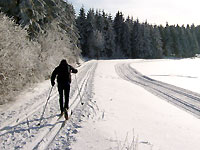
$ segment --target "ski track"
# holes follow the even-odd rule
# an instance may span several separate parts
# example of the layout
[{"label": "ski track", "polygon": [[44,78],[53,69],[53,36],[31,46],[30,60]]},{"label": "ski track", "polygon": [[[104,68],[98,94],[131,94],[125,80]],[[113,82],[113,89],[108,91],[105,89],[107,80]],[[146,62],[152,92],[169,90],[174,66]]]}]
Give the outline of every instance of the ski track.
[{"label": "ski track", "polygon": [[[70,119],[66,122],[62,117],[59,121],[57,119],[60,112],[59,107],[57,87],[54,87],[49,101],[48,103],[40,126],[37,126],[49,93],[50,88],[45,90],[44,92],[34,97],[29,100],[25,100],[24,103],[17,107],[12,107],[8,109],[10,110],[1,111],[0,124],[0,149],[56,149],[70,149],[70,140],[74,140],[73,136],[76,132],[76,128],[80,127],[79,123],[83,115],[84,109],[89,109],[86,107],[93,107],[89,104],[92,98],[93,82],[94,73],[97,66],[97,61],[92,61],[85,64],[78,69],[79,71],[77,75],[77,81],[80,92],[79,96],[75,79],[73,79],[71,84],[70,99],[70,110],[73,110],[73,113]],[[84,104],[80,106],[80,94]],[[74,78],[74,76],[71,77]]]},{"label": "ski track", "polygon": [[114,66],[117,74],[123,79],[143,87],[143,88],[147,90],[153,94],[160,97],[177,106],[189,112],[195,116],[195,117],[200,118],[200,94],[172,85],[159,81],[152,79],[140,73],[135,69],[130,66],[130,63],[121,63]]}]

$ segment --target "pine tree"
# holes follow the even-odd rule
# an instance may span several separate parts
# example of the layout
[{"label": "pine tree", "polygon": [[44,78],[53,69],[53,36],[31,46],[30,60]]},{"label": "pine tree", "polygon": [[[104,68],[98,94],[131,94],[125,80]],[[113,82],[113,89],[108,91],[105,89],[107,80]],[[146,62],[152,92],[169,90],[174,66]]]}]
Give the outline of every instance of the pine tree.
[{"label": "pine tree", "polygon": [[115,49],[115,44],[114,39],[115,41],[115,36],[113,26],[112,17],[110,14],[107,18],[105,13],[104,11],[102,15],[104,22],[104,26],[103,33],[105,41],[104,45],[104,49],[105,53],[104,56],[108,57],[112,57]]},{"label": "pine tree", "polygon": [[101,33],[103,31],[104,25],[104,21],[100,10],[96,10],[95,19],[95,23],[96,29],[100,31]]},{"label": "pine tree", "polygon": [[164,27],[164,32],[163,36],[164,34],[163,43],[163,47],[164,55],[167,56],[167,57],[172,55],[172,51],[171,53],[172,47],[172,40],[171,35],[170,28],[167,22],[165,29]]},{"label": "pine tree", "polygon": [[90,44],[89,43],[90,54],[89,56],[93,58],[95,58],[99,59],[100,56],[101,58],[101,52],[104,46],[104,38],[102,32],[101,32],[98,30],[94,30],[90,35],[90,39],[89,37],[88,41]]},{"label": "pine tree", "polygon": [[191,46],[192,50],[192,56],[196,56],[194,55],[199,53],[199,44],[197,40],[197,37],[195,33],[195,28],[194,24],[193,23],[191,27],[190,31],[191,29],[192,39],[192,48]]},{"label": "pine tree", "polygon": [[86,18],[85,9],[82,7],[80,10],[79,15],[76,20],[77,28],[78,28],[80,37],[79,36],[80,47],[82,50],[82,54],[83,56],[87,56],[87,37],[86,30],[87,32],[86,25]]},{"label": "pine tree", "polygon": [[153,52],[153,54],[152,58],[162,58],[163,56],[163,48],[162,50],[163,44],[161,40],[161,35],[158,27],[156,26],[152,27],[154,26],[151,26],[151,40],[152,38],[151,43],[152,41],[151,46],[151,48]]},{"label": "pine tree", "polygon": [[[194,31],[196,36],[199,47],[199,51],[200,51],[200,25],[199,25],[195,27],[195,31]],[[200,52],[197,52],[199,53],[200,53]]]},{"label": "pine tree", "polygon": [[139,55],[138,45],[139,33],[140,24],[138,19],[135,21],[134,21],[131,32],[131,58],[137,58]]},{"label": "pine tree", "polygon": [[94,9],[90,9],[87,14],[86,23],[86,32],[85,30],[87,37],[86,36],[87,42],[86,53],[90,58],[94,52],[92,52],[96,50],[95,49],[94,50],[92,44],[94,43],[91,43],[91,38],[95,37],[94,36],[94,33],[92,32],[96,31],[95,24],[95,18]]},{"label": "pine tree", "polygon": [[148,23],[146,21],[142,26],[142,31],[143,41],[142,39],[143,44],[141,53],[143,53],[142,56],[144,58],[152,58],[153,54],[153,52],[151,48],[152,47],[151,44],[150,29],[150,25],[146,24]]},{"label": "pine tree", "polygon": [[188,57],[189,55],[190,50],[190,46],[188,38],[187,29],[183,26],[181,27],[180,36],[181,36],[180,39],[183,50],[182,49],[183,53],[182,51],[183,54],[183,57]]},{"label": "pine tree", "polygon": [[132,30],[131,26],[133,25],[132,21],[129,16],[128,16],[126,20],[123,25],[122,32],[122,50],[125,57],[130,57],[131,53],[131,30]]},{"label": "pine tree", "polygon": [[177,57],[181,57],[182,55],[182,47],[180,43],[180,37],[178,31],[178,25],[177,27],[173,26],[170,26],[171,37],[172,39],[171,51],[173,55]]},{"label": "pine tree", "polygon": [[122,45],[123,45],[122,43],[123,39],[122,41],[123,37],[122,38],[123,34],[123,30],[124,18],[122,12],[120,12],[118,11],[114,19],[113,27],[115,32],[115,44],[116,46],[115,51],[115,55],[117,56],[121,56],[123,55],[121,49],[122,51]]}]

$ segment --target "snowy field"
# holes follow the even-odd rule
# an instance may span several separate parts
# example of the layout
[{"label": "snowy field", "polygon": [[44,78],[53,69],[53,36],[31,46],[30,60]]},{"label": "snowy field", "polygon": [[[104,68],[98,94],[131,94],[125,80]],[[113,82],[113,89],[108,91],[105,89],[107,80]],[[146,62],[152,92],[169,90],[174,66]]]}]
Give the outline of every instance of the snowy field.
[{"label": "snowy field", "polygon": [[200,58],[192,59],[188,58],[190,59],[180,59],[182,60],[176,59],[178,60],[171,59],[165,60],[167,59],[161,60],[138,60],[132,63],[131,66],[143,74],[153,79],[161,81],[187,89],[188,89],[195,92],[200,93],[200,69],[198,69],[200,65]]},{"label": "snowy field", "polygon": [[[200,93],[199,95],[200,83],[200,59],[188,59],[174,60],[170,59],[156,60],[108,60],[90,61],[83,64],[78,70],[77,79],[78,87],[77,89],[76,78],[74,75],[70,96],[71,103],[70,109],[74,111],[69,121],[65,122],[63,119],[57,120],[59,112],[58,97],[58,93],[56,88],[53,89],[53,93],[47,106],[41,126],[37,126],[45,104],[50,88],[50,81],[46,81],[35,86],[35,89],[29,89],[20,95],[15,103],[9,104],[0,108],[0,149],[45,149],[90,150],[125,150],[129,149],[144,150],[199,150],[200,130],[199,109]],[[80,100],[85,103],[81,106]],[[78,92],[80,89],[81,99]]]}]

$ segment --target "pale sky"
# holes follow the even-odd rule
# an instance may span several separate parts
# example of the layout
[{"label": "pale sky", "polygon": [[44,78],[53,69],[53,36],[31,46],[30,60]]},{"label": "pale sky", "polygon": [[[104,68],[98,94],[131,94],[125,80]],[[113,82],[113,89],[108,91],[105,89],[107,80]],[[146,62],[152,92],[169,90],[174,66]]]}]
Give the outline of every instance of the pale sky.
[{"label": "pale sky", "polygon": [[146,19],[148,23],[153,24],[159,25],[161,24],[165,25],[167,21],[170,25],[177,24],[181,25],[184,24],[190,24],[190,26],[193,22],[195,25],[200,25],[200,0],[67,0],[73,5],[77,12],[78,14],[82,4],[87,11],[90,8],[99,9],[103,10],[107,13],[111,13],[114,17],[118,10],[122,12],[123,13],[125,18],[129,15],[129,16],[133,16],[134,20],[138,18],[140,22],[144,22]]}]

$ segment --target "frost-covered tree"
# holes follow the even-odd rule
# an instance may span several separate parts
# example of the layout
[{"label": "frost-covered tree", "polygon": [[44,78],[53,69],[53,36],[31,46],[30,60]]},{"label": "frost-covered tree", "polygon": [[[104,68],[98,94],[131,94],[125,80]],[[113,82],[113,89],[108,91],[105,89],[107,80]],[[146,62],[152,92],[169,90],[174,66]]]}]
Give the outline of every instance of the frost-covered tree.
[{"label": "frost-covered tree", "polygon": [[38,43],[29,41],[27,31],[14,23],[15,22],[11,20],[4,15],[0,13],[0,48],[0,87],[1,85],[0,92],[0,104],[2,104],[13,99],[17,93],[23,89],[28,84],[38,81],[40,72],[37,70],[38,66],[42,66],[38,60],[40,46]]},{"label": "frost-covered tree", "polygon": [[89,43],[90,48],[89,46],[90,52],[90,57],[94,58],[94,57],[98,59],[99,59],[99,58],[101,55],[101,53],[104,47],[104,38],[102,32],[98,31],[99,30],[94,30],[90,36],[88,41],[90,44]]},{"label": "frost-covered tree", "polygon": [[[0,33],[0,64],[1,62],[0,71],[0,83],[2,88],[0,90],[0,96],[5,100],[3,101],[9,100],[9,95],[12,95],[12,99],[15,94],[22,90],[26,87],[32,83],[41,81],[49,78],[52,70],[58,63],[63,58],[67,59],[70,63],[74,63],[79,61],[80,52],[81,52],[77,45],[78,38],[77,29],[75,25],[75,16],[73,7],[61,0],[57,0],[47,1],[41,0],[37,2],[28,0],[26,1],[23,0],[19,1],[6,1],[6,3],[0,3],[1,10],[6,12],[5,13],[9,16],[13,17],[13,22],[2,14],[0,14]],[[48,5],[39,5],[44,3]],[[17,15],[18,19],[14,16]],[[0,103],[2,102],[0,97]],[[13,13],[14,7],[15,11]],[[13,9],[12,11],[9,9]],[[33,13],[31,16],[31,12]]]},{"label": "frost-covered tree", "polygon": [[87,39],[86,37],[87,41],[87,46],[85,52],[89,57],[91,57],[94,50],[92,45],[94,44],[92,42],[91,44],[91,39],[89,38],[93,37],[93,32],[96,30],[95,25],[95,16],[94,9],[90,9],[87,14],[86,23],[86,31]]}]

